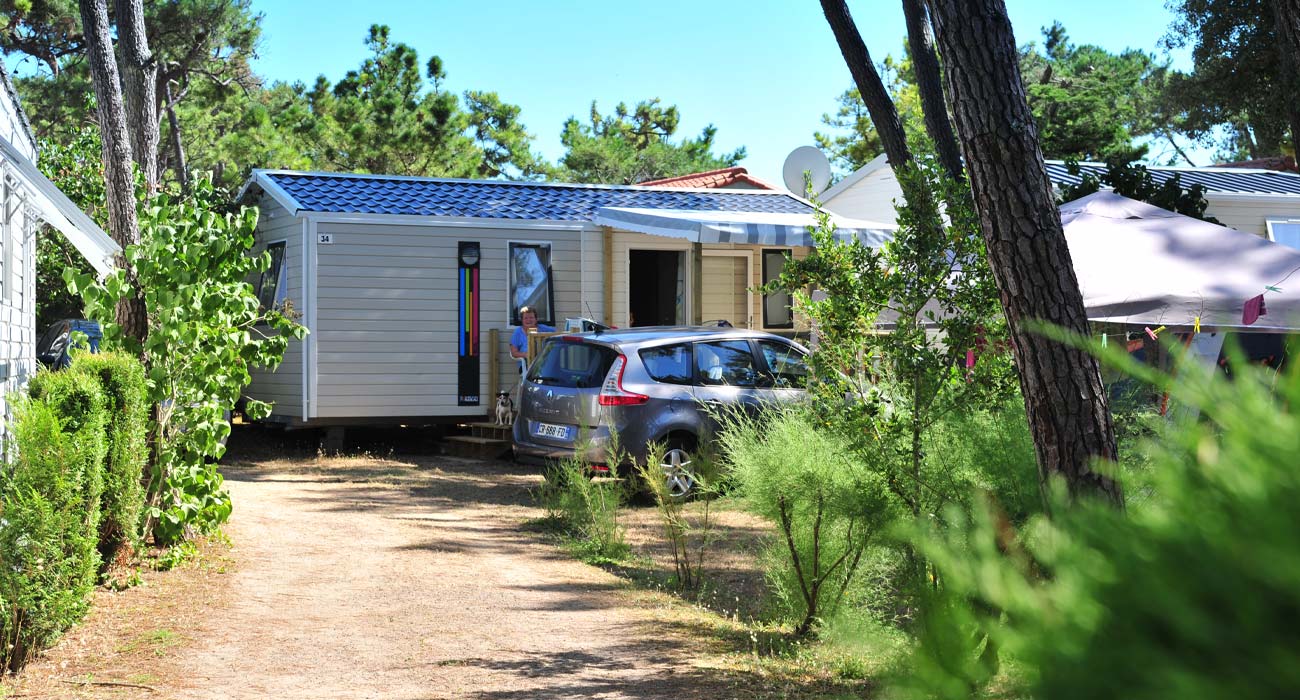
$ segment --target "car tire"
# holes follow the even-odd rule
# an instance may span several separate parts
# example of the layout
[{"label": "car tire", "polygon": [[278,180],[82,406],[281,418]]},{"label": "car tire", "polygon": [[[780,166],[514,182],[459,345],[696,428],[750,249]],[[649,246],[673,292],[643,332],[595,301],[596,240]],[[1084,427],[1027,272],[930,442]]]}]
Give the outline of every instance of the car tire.
[{"label": "car tire", "polygon": [[697,485],[695,474],[691,471],[691,466],[694,461],[694,444],[682,438],[673,438],[668,441],[664,452],[659,461],[659,466],[663,473],[667,495],[675,501],[686,501],[695,493]]}]

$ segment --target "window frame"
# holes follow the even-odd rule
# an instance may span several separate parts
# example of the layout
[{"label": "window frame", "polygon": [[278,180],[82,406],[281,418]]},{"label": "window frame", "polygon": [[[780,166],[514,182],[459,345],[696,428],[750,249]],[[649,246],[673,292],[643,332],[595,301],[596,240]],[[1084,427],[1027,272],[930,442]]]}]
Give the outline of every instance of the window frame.
[{"label": "window frame", "polygon": [[[637,349],[637,355],[647,376],[656,383],[674,386],[697,386],[694,347],[696,343],[688,340],[684,340]],[[688,376],[684,382],[667,381],[654,376],[650,369],[650,365],[646,360],[645,353],[657,351],[678,346],[684,347],[687,355]]]},{"label": "window frame", "polygon": [[507,328],[515,328],[520,326],[521,320],[516,315],[516,310],[514,306],[513,261],[513,251],[515,247],[536,248],[546,247],[547,253],[546,276],[547,296],[550,318],[544,318],[539,314],[537,321],[539,325],[558,327],[556,323],[554,257],[554,241],[548,240],[509,240],[506,245],[507,251],[505,258],[505,276],[507,297],[505,310],[506,316],[505,322]]},{"label": "window frame", "polygon": [[[1268,241],[1284,245],[1288,244],[1277,242],[1274,230],[1274,225],[1278,224],[1291,225],[1300,227],[1300,214],[1280,214],[1276,215],[1265,216],[1266,237]],[[1300,245],[1292,249],[1300,250]]]},{"label": "window frame", "polygon": [[[756,354],[754,345],[749,338],[719,338],[710,340],[700,340],[691,342],[692,383],[693,387],[716,389],[717,388],[754,389],[766,388],[765,383],[766,376],[763,370],[762,359]],[[698,363],[699,354],[697,348],[701,345],[710,345],[724,343],[738,343],[746,345],[751,361],[751,367],[754,373],[753,384],[749,385],[722,383],[723,384],[703,383],[702,377]]]},{"label": "window frame", "polygon": [[[774,294],[765,293],[761,295],[761,312],[763,329],[793,330],[795,326],[794,320],[793,297],[788,293],[783,293],[787,298],[787,307],[789,311],[789,324],[773,324],[769,322],[769,313],[768,306],[769,300]],[[780,254],[786,257],[793,258],[793,248],[762,248],[761,253],[761,285],[768,284],[769,254]]]},{"label": "window frame", "polygon": [[[793,344],[774,338],[752,338],[751,344],[755,358],[762,366],[759,371],[766,379],[768,383],[764,388],[792,390],[807,390],[807,380],[811,377],[812,369],[808,361],[810,356],[803,352]],[[807,370],[804,386],[781,386],[778,381],[778,374],[772,366],[763,350],[764,343],[780,346],[790,353],[800,356]]]},{"label": "window frame", "polygon": [[[268,241],[263,251],[269,253],[274,247],[281,250],[278,263],[272,255],[273,264],[268,268],[260,273],[256,290],[256,295],[263,310],[273,310],[282,307],[287,298],[287,268],[285,264],[287,259],[287,239]],[[263,299],[263,291],[267,281],[273,278],[275,286],[270,305],[266,304]]]}]

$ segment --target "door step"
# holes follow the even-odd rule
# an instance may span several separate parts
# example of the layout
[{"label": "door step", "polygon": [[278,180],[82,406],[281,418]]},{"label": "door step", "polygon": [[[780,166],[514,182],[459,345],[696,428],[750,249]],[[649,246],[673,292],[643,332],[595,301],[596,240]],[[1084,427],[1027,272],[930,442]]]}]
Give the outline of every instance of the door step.
[{"label": "door step", "polygon": [[512,443],[511,439],[504,439],[479,435],[458,435],[447,437],[445,445],[447,454],[455,456],[480,459],[500,459],[507,456],[511,453]]}]

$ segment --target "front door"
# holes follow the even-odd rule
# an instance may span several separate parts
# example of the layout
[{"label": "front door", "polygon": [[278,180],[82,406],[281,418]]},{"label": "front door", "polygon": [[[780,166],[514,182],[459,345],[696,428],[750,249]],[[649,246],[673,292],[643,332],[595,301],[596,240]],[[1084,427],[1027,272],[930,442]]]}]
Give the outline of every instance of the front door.
[{"label": "front door", "polygon": [[628,291],[629,309],[628,326],[665,326],[685,323],[685,299],[684,254],[680,251],[646,250],[629,250],[629,287]]}]

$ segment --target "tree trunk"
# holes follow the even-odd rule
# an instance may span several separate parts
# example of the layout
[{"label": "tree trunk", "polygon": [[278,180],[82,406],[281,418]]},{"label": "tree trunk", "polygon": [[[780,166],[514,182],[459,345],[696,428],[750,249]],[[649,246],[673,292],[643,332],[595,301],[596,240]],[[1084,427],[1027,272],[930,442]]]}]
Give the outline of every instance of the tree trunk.
[{"label": "tree trunk", "polygon": [[1034,322],[1047,322],[1081,335],[1089,332],[1085,310],[1043,160],[1037,131],[1018,70],[1018,53],[1003,0],[928,0],[944,65],[954,115],[993,272],[1000,292],[1036,450],[1044,496],[1051,477],[1062,476],[1072,497],[1099,496],[1123,508],[1120,483],[1092,469],[1093,459],[1116,460],[1116,442],[1097,360],[1088,353],[1049,340],[1031,331]]},{"label": "tree trunk", "polygon": [[1300,0],[1272,0],[1275,20],[1277,27],[1277,38],[1276,45],[1279,52],[1282,84],[1281,92],[1292,97],[1287,102],[1287,114],[1293,152],[1300,158],[1300,99],[1295,98],[1300,87],[1300,72],[1297,65],[1300,61]]},{"label": "tree trunk", "polygon": [[[131,145],[128,140],[127,128],[116,63],[114,59],[108,25],[106,0],[78,0],[85,36],[87,57],[97,100],[97,115],[102,135],[102,149],[111,232],[116,242],[124,248],[140,243],[139,225],[136,214]],[[143,297],[137,294],[120,302],[116,311],[116,320],[127,337],[143,342],[147,334],[147,320]],[[126,261],[119,255],[118,265],[126,268]]]},{"label": "tree trunk", "polygon": [[921,102],[927,132],[934,144],[940,163],[951,177],[958,180],[964,172],[958,143],[948,116],[942,83],[941,71],[935,50],[928,16],[922,0],[902,0],[906,20],[913,70]]},{"label": "tree trunk", "polygon": [[158,153],[159,135],[157,85],[158,66],[149,49],[145,29],[142,0],[115,0],[116,15],[126,112],[133,157],[139,166],[147,187],[147,196],[152,196],[158,189]]},{"label": "tree trunk", "polygon": [[164,84],[165,100],[165,107],[168,119],[172,145],[175,159],[175,169],[182,192],[189,194],[189,173],[178,121],[175,110],[175,102],[172,95],[170,81]]},{"label": "tree trunk", "polygon": [[870,115],[891,166],[897,167],[911,162],[911,156],[897,111],[872,61],[844,0],[821,0],[822,8]]}]

